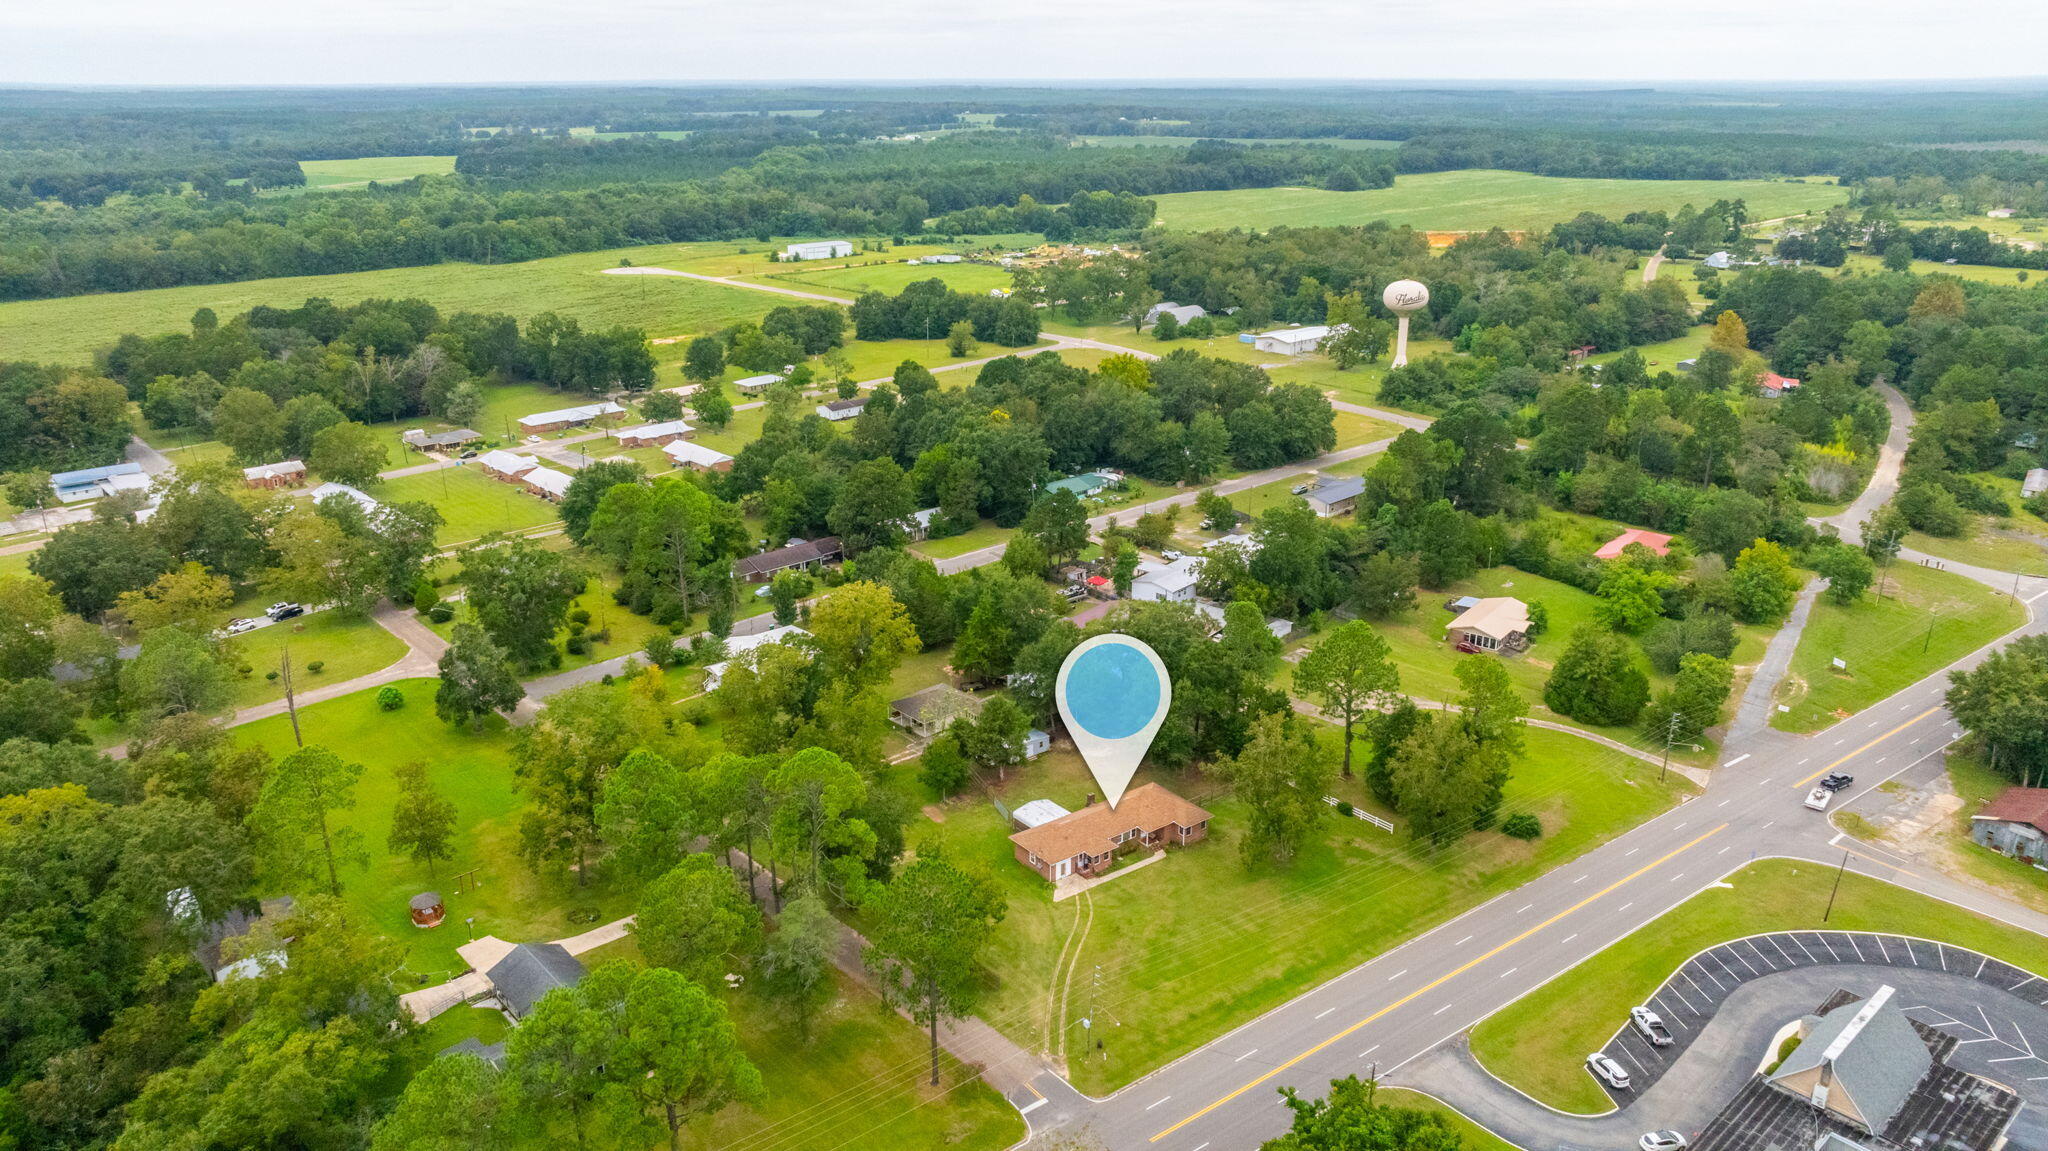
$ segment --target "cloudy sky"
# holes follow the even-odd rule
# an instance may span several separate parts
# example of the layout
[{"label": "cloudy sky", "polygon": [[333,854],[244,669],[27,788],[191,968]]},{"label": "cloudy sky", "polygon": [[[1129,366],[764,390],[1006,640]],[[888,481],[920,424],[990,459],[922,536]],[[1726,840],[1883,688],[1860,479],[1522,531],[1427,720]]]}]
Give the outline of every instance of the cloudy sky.
[{"label": "cloudy sky", "polygon": [[2033,0],[1469,0],[1396,3],[1385,0],[1178,0],[1153,3],[1039,0],[1026,4],[927,0],[197,0],[0,0],[0,82],[87,84],[263,84],[823,80],[1174,79],[1179,78],[1362,79],[1763,80],[1992,79],[2048,75],[2048,2]]}]

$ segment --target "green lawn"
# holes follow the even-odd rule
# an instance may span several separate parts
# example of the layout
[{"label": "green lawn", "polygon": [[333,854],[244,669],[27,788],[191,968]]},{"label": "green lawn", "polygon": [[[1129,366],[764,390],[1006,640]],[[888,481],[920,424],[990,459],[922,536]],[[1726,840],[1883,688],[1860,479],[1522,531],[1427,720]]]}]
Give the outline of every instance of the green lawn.
[{"label": "green lawn", "polygon": [[910,545],[910,550],[930,558],[945,558],[957,556],[1008,540],[1016,529],[1000,527],[989,521],[983,521],[975,527],[961,534],[940,539],[923,541]]},{"label": "green lawn", "polygon": [[[369,618],[347,618],[332,610],[317,612],[233,637],[231,644],[237,658],[229,664],[236,672],[234,706],[242,708],[283,698],[282,678],[272,679],[268,674],[279,670],[285,650],[288,645],[295,689],[301,693],[323,684],[343,682],[384,668],[406,656],[406,644]],[[259,609],[253,602],[243,609],[246,615]],[[321,661],[322,669],[314,673],[308,666]],[[249,667],[247,675],[239,675],[239,667]]]},{"label": "green lawn", "polygon": [[1510,171],[1465,170],[1400,176],[1392,188],[1343,193],[1296,187],[1193,192],[1156,196],[1159,224],[1179,230],[1357,225],[1379,220],[1430,230],[1543,229],[1588,210],[1617,219],[1635,209],[1675,211],[1686,203],[1702,206],[1720,199],[1744,198],[1754,219],[1772,218],[1843,203],[1848,191],[1831,183],[1769,180],[1620,180],[1545,177]]},{"label": "green lawn", "polygon": [[1013,281],[1010,272],[996,265],[964,262],[945,264],[909,264],[906,257],[893,252],[858,256],[856,260],[880,260],[851,267],[806,269],[804,264],[778,265],[779,270],[748,277],[771,285],[801,288],[853,298],[869,290],[894,296],[912,283],[940,278],[952,289],[972,295],[985,295],[992,289],[1008,289]]},{"label": "green lawn", "polygon": [[[572,602],[571,609],[588,611],[592,615],[584,634],[589,637],[605,634],[610,638],[591,641],[582,655],[569,652],[566,645],[571,633],[567,627],[558,630],[553,642],[563,658],[557,670],[569,670],[620,656],[641,652],[649,636],[657,632],[668,634],[668,628],[654,624],[651,617],[636,614],[617,604],[611,595],[618,585],[617,578],[608,571],[593,576],[582,593]],[[427,622],[427,626],[445,639],[451,639],[455,625],[472,619],[465,601],[453,602],[455,613],[446,623]]]},{"label": "green lawn", "polygon": [[[1379,396],[1379,389],[1389,369],[1387,360],[1357,366],[1348,370],[1341,370],[1325,356],[1301,357],[1302,362],[1268,370],[1274,383],[1298,383],[1310,386],[1334,399],[1361,405],[1403,410],[1383,403]],[[1429,356],[1453,354],[1449,341],[1430,339],[1410,339],[1410,360],[1415,361]]]},{"label": "green lawn", "polygon": [[495,265],[448,263],[423,267],[268,279],[6,303],[0,305],[0,346],[19,359],[76,364],[89,363],[92,352],[130,331],[145,335],[185,330],[195,309],[209,306],[225,319],[260,304],[291,307],[317,295],[346,306],[370,298],[423,298],[444,311],[503,312],[523,319],[551,310],[591,326],[631,325],[657,336],[709,332],[741,319],[758,319],[779,302],[773,294],[673,277],[601,275],[625,259],[644,264],[666,264],[694,245],[649,245]]},{"label": "green lawn", "polygon": [[1376,1095],[1377,1101],[1390,1105],[1438,1113],[1442,1115],[1450,1127],[1457,1132],[1461,1140],[1461,1151],[1522,1151],[1520,1149],[1493,1134],[1445,1104],[1420,1092],[1397,1088],[1383,1088]]},{"label": "green lawn", "polygon": [[[1480,1023],[1471,1034],[1472,1051],[1498,1076],[1546,1105],[1578,1113],[1603,1113],[1613,1105],[1581,1066],[1586,1053],[1598,1049],[1626,1019],[1628,1007],[1642,1002],[1689,957],[1716,944],[1757,933],[1820,928],[1835,868],[1811,863],[1771,859],[1749,865],[1730,877],[1731,887],[1709,889]],[[1973,949],[2034,971],[2044,971],[2044,941],[2037,935],[1861,875],[1844,877],[1827,929],[1900,933]]]},{"label": "green lawn", "polygon": [[[1685,334],[1670,340],[1638,346],[1634,349],[1644,360],[1651,376],[1663,372],[1677,373],[1677,363],[1681,360],[1695,358],[1704,350],[1711,328],[1701,325],[1688,330]],[[1610,362],[1623,353],[1597,353],[1589,358],[1589,363],[1604,364]]]},{"label": "green lawn", "polygon": [[385,480],[378,484],[373,495],[384,502],[425,501],[439,509],[445,521],[436,536],[443,546],[466,542],[494,531],[516,531],[554,522],[559,516],[553,504],[515,485],[490,478],[474,465],[441,469]]},{"label": "green lawn", "polygon": [[843,976],[835,977],[839,994],[814,1022],[810,1036],[803,1036],[779,1008],[748,992],[726,999],[745,1052],[761,1071],[768,1099],[756,1107],[730,1106],[685,1128],[683,1146],[693,1151],[742,1146],[751,1151],[803,1151],[827,1147],[852,1151],[895,1151],[900,1148],[956,1147],[968,1151],[999,1151],[1026,1135],[1022,1117],[971,1069],[942,1053],[940,1086],[931,1087],[928,1040],[914,1025],[887,1010],[868,992]]},{"label": "green lawn", "polygon": [[[1824,595],[1816,602],[1785,679],[1778,687],[1778,702],[1791,710],[1774,712],[1771,725],[1785,731],[1812,732],[1908,686],[2017,627],[2025,620],[2025,610],[2010,598],[1964,577],[1904,562],[1894,562],[1886,581],[1886,599],[1876,599],[1875,589],[1850,607],[1837,606]],[[1835,670],[1830,662],[1837,657],[1847,662],[1846,670]]]},{"label": "green lawn", "polygon": [[[1969,264],[1951,264],[1915,259],[1910,270],[1917,275],[1943,274],[1965,280],[2010,286],[2039,282],[2043,275],[2042,271]],[[1862,253],[1850,253],[1843,270],[1864,273],[1875,273],[1882,269],[1882,258]]]},{"label": "green lawn", "polygon": [[1157,340],[1151,331],[1135,332],[1128,322],[1078,324],[1067,320],[1062,312],[1054,311],[1048,315],[1043,329],[1061,334],[1102,341],[1116,346],[1148,352],[1162,356],[1183,348],[1211,357],[1258,365],[1269,363],[1305,364],[1323,361],[1321,356],[1291,357],[1276,353],[1259,351],[1252,345],[1239,341],[1235,333],[1218,335],[1207,339],[1179,338],[1167,341]]},{"label": "green lawn", "polygon": [[1969,838],[1971,816],[2013,784],[2014,780],[1993,771],[1974,755],[1953,749],[1945,757],[1950,784],[1962,802],[1947,827],[1953,859],[1980,884],[1998,890],[2016,901],[2042,911],[2048,911],[2048,872],[1977,844]]},{"label": "green lawn", "polygon": [[[1065,1017],[1070,1076],[1091,1095],[1109,1091],[1317,984],[1624,831],[1673,803],[1688,784],[1659,785],[1654,768],[1556,732],[1529,730],[1529,752],[1507,787],[1506,811],[1538,814],[1548,835],[1527,844],[1487,831],[1435,854],[1357,820],[1336,820],[1325,842],[1307,848],[1291,867],[1247,873],[1235,848],[1248,816],[1245,807],[1205,779],[1150,774],[1215,813],[1210,839],[1057,905],[1047,884],[1015,861],[1004,820],[979,796],[947,802],[943,822],[918,824],[913,841],[936,845],[993,876],[1009,899],[1009,912],[985,955],[993,983],[981,1015],[1029,1050],[1056,1049],[1060,1038],[1056,994],[1065,986],[1062,947],[1092,901],[1094,917],[1074,962],[1072,996]],[[1012,772],[998,792],[1008,806],[1044,796],[1075,810],[1087,792],[1097,790],[1078,757],[1062,748]],[[1092,1015],[1103,1050],[1083,1056],[1082,1015]],[[1367,806],[1361,785],[1351,780],[1338,793]],[[1321,728],[1323,754],[1337,756],[1335,731]]]},{"label": "green lawn", "polygon": [[2020,500],[2021,481],[1990,473],[1976,473],[1971,478],[1996,490],[2013,510],[2009,517],[1974,515],[1963,537],[1949,539],[1916,532],[1908,534],[1904,546],[1937,557],[2005,571],[2048,576],[2048,522],[2027,509]]},{"label": "green lawn", "polygon": [[[933,340],[895,339],[883,341],[849,340],[841,350],[849,360],[853,377],[860,381],[890,377],[901,364],[908,361],[933,369],[977,359],[1009,355],[1030,355],[1045,348],[1043,344],[1037,347],[1012,348],[986,343],[981,344],[967,357],[955,357],[949,353],[943,333],[935,333]],[[971,382],[977,369],[966,369],[959,372],[942,374],[938,378],[943,387],[961,387]],[[822,365],[813,359],[813,368],[822,372]]]},{"label": "green lawn", "polygon": [[[551,940],[571,935],[627,913],[630,897],[600,877],[580,890],[572,878],[537,878],[519,858],[518,822],[526,801],[515,790],[510,754],[512,737],[501,720],[492,720],[481,734],[443,724],[433,713],[434,678],[399,681],[406,705],[394,712],[379,711],[372,690],[300,708],[299,719],[307,745],[322,745],[366,767],[351,810],[341,820],[361,833],[369,866],[343,871],[344,894],[376,928],[401,943],[406,953],[404,979],[427,983],[443,981],[464,969],[454,950],[468,938],[464,918],[475,916],[475,933],[517,941]],[[406,762],[426,763],[430,782],[459,809],[453,859],[440,863],[434,872],[384,848],[398,791],[393,769]],[[234,729],[239,740],[282,755],[292,750],[290,718],[278,715]],[[411,925],[406,904],[413,893],[440,890],[449,914],[442,927],[424,931]],[[473,887],[458,892],[454,877],[473,872]]]},{"label": "green lawn", "polygon": [[428,156],[385,156],[338,160],[301,160],[300,165],[306,179],[306,190],[332,190],[365,186],[374,181],[404,181],[420,175],[445,175],[454,172],[456,158],[452,155]]}]

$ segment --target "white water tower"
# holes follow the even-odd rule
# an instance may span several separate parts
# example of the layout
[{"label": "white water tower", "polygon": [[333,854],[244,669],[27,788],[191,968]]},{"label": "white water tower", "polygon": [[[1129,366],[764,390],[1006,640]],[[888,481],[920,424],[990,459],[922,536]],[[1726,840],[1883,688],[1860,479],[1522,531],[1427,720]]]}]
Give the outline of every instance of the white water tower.
[{"label": "white water tower", "polygon": [[1394,355],[1390,367],[1403,367],[1407,362],[1407,348],[1410,316],[1427,307],[1429,300],[1429,292],[1425,285],[1415,280],[1405,279],[1388,284],[1383,294],[1383,305],[1397,315],[1398,329]]}]

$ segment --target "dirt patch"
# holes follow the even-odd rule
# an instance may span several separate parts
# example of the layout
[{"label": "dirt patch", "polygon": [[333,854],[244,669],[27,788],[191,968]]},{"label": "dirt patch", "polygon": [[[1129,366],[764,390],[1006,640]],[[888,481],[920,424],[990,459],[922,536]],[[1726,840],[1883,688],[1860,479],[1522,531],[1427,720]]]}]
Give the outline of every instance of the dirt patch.
[{"label": "dirt patch", "polygon": [[936,824],[946,822],[945,810],[941,805],[929,804],[921,808],[922,814]]}]

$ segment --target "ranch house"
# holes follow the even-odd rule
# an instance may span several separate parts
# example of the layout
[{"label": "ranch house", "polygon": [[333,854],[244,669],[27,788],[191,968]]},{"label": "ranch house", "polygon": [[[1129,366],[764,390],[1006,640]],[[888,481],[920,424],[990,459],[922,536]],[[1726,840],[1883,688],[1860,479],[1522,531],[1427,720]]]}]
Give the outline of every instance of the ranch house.
[{"label": "ranch house", "polygon": [[620,431],[617,436],[620,446],[630,448],[664,446],[674,441],[692,439],[696,433],[694,427],[685,421],[679,419],[643,425]]},{"label": "ranch house", "polygon": [[302,461],[294,459],[242,469],[246,485],[252,488],[275,489],[295,486],[304,482],[307,477],[307,467]]},{"label": "ranch house", "polygon": [[1017,860],[1054,884],[1078,877],[1093,877],[1109,872],[1116,857],[1144,851],[1158,852],[1204,840],[1211,814],[1156,783],[1147,783],[1128,790],[1116,807],[1092,802],[1077,812],[1067,812],[1049,800],[1037,800],[1018,807],[1012,819],[1021,829],[1010,837]]},{"label": "ranch house", "polygon": [[1446,625],[1451,641],[1460,652],[1516,652],[1527,649],[1530,621],[1526,604],[1514,597],[1489,597],[1477,600]]}]

